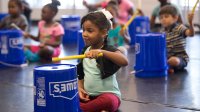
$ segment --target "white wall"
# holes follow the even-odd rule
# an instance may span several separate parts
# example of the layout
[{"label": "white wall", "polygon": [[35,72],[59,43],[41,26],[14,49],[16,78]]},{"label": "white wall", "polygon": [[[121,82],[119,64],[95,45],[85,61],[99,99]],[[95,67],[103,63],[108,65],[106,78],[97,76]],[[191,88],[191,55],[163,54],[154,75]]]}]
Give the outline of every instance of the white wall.
[{"label": "white wall", "polygon": [[[57,20],[59,20],[60,19],[62,15],[78,15],[82,16],[86,14],[87,12],[86,8],[85,10],[79,10],[81,9],[76,10],[62,9],[61,10],[60,9],[58,13],[55,18]],[[41,9],[34,9],[31,15],[31,18],[34,20],[40,20],[41,16]]]},{"label": "white wall", "polygon": [[[141,3],[142,9],[145,15],[150,17],[153,9],[155,6],[159,4],[158,0],[141,0]],[[82,16],[86,14],[87,13],[87,9],[80,9],[76,10],[70,9],[60,9],[56,17],[55,18],[56,20],[60,20],[61,15],[67,15],[74,14],[72,15],[76,14]],[[33,9],[32,15],[31,15],[33,20],[40,20],[41,16],[41,9]],[[7,6],[8,0],[0,0],[0,12],[7,12]],[[199,11],[195,13],[194,23],[195,21],[195,23],[199,23],[200,15]],[[140,0],[130,0],[134,3],[135,7],[138,7],[138,1]],[[182,14],[185,15],[183,19],[186,21],[187,19],[187,14]],[[185,13],[189,13],[183,10],[182,12]]]},{"label": "white wall", "polygon": [[[145,14],[145,15],[150,16],[151,12],[151,10],[152,10],[154,6],[158,4],[157,0],[142,0],[142,7]],[[87,13],[87,9],[72,10],[71,8],[71,10],[67,9],[61,9],[56,17],[57,20],[60,19],[61,15],[74,14],[76,14],[82,16],[86,14]],[[41,16],[41,9],[33,9],[32,15],[32,19],[35,20],[39,20]],[[0,12],[7,12],[7,6],[8,0],[0,0]],[[137,8],[137,0],[131,0],[135,5]]]},{"label": "white wall", "polygon": [[0,12],[7,12],[7,8],[8,4],[7,5],[8,0],[0,0]]}]

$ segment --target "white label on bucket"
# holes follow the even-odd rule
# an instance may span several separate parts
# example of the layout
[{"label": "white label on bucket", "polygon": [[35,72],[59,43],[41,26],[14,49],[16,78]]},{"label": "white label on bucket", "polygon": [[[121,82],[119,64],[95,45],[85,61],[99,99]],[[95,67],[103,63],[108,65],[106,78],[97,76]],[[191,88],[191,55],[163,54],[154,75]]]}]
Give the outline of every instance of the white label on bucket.
[{"label": "white label on bucket", "polygon": [[78,93],[78,86],[77,79],[73,79],[73,80],[66,81],[56,82],[49,82],[49,92],[50,96],[57,97],[59,97],[70,100],[74,100],[73,99]]},{"label": "white label on bucket", "polygon": [[140,53],[140,45],[141,44],[137,43],[135,45],[135,53],[138,54]]},{"label": "white label on bucket", "polygon": [[38,87],[36,91],[37,103],[38,106],[46,106],[46,102],[45,89],[45,77],[39,77],[37,80],[37,85]]},{"label": "white label on bucket", "polygon": [[23,49],[23,38],[21,37],[19,38],[13,38],[9,39],[9,44],[11,48]]},{"label": "white label on bucket", "polygon": [[7,36],[2,36],[1,39],[1,43],[2,41],[1,46],[1,54],[8,54],[8,50],[7,41]]},{"label": "white label on bucket", "polygon": [[141,33],[141,28],[142,27],[138,26],[136,28],[136,33]]}]

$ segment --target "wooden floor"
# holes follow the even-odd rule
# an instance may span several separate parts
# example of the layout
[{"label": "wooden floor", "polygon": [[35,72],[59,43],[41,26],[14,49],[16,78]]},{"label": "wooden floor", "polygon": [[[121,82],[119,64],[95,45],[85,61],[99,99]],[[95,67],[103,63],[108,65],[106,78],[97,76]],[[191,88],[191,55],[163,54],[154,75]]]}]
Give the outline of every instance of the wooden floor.
[{"label": "wooden floor", "polygon": [[[122,102],[120,107],[120,111],[125,112],[193,112],[200,111],[200,49],[200,35],[195,35],[195,37],[187,40],[187,51],[190,57],[190,61],[188,66],[185,71],[181,72],[161,78],[138,78],[129,73],[133,70],[134,56],[134,51],[132,47],[129,51],[128,56],[130,64],[126,67],[121,69],[118,74],[117,77],[122,95]],[[33,63],[28,66],[21,68],[6,68],[0,69],[0,112],[34,112],[33,101],[33,68],[38,65],[41,65],[38,63]],[[77,54],[77,49],[76,45],[67,45],[60,56]],[[62,61],[62,63],[76,64],[78,62],[75,60],[73,61]]]}]

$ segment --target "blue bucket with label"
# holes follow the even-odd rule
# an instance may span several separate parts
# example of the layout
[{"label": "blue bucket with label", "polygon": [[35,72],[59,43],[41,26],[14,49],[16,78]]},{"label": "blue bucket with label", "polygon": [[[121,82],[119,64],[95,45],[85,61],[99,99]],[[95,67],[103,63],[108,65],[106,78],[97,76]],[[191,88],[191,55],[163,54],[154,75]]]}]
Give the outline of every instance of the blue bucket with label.
[{"label": "blue bucket with label", "polygon": [[77,49],[78,47],[78,53],[81,54],[83,47],[84,49],[85,44],[83,39],[82,34],[83,31],[81,30],[80,29],[78,33],[79,35],[78,40],[78,44]]},{"label": "blue bucket with label", "polygon": [[24,48],[23,43],[23,39],[22,32],[18,30],[1,30],[0,33],[0,61],[1,67],[4,66],[8,66],[15,67],[23,65],[25,62]]},{"label": "blue bucket with label", "polygon": [[78,38],[78,31],[81,29],[80,24],[80,16],[76,15],[63,15],[61,18],[61,23],[64,28],[65,33],[63,37],[63,42],[64,46],[66,44],[77,44]]},{"label": "blue bucket with label", "polygon": [[78,91],[78,81],[76,71],[76,67],[75,65],[63,64],[53,64],[51,65],[47,65],[39,66],[34,68],[34,112],[80,112],[79,100]]},{"label": "blue bucket with label", "polygon": [[167,63],[166,46],[166,35],[163,33],[156,33],[158,34],[153,33],[149,33],[147,34],[137,34],[136,37],[135,52],[136,50],[136,61],[134,69],[135,69],[136,73],[136,77],[162,77],[167,75],[167,71],[168,67]]},{"label": "blue bucket with label", "polygon": [[129,28],[129,32],[131,39],[130,45],[135,45],[135,38],[136,34],[145,34],[150,32],[150,26],[149,17],[145,16],[137,16],[130,25]]}]

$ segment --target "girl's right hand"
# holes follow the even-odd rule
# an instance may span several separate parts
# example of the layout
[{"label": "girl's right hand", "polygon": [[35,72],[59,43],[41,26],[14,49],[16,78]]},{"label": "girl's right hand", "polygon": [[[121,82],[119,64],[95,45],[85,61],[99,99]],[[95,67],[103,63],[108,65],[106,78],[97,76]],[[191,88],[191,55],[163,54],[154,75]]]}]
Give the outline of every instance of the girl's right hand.
[{"label": "girl's right hand", "polygon": [[91,50],[85,53],[86,58],[90,58],[91,59],[95,58],[96,60],[98,58],[100,53],[102,53],[102,50],[98,49],[94,49],[96,50]]},{"label": "girl's right hand", "polygon": [[79,88],[78,90],[80,99],[83,101],[89,101],[90,100],[89,97],[88,93],[82,88]]}]

